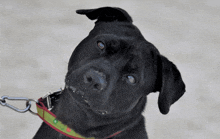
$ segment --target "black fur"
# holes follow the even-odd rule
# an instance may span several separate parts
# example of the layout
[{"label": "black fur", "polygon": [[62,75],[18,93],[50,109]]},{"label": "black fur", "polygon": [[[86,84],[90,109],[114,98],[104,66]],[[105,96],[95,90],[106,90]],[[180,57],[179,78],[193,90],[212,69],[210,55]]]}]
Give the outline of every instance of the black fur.
[{"label": "black fur", "polygon": [[[159,53],[155,46],[144,39],[137,27],[132,24],[132,19],[124,9],[108,7],[101,7],[103,8],[84,10],[77,10],[77,13],[86,15],[91,20],[97,19],[94,29],[89,34],[75,49],[69,61],[68,70],[65,81],[66,85],[63,93],[58,104],[57,103],[52,111],[58,119],[83,136],[88,137],[104,138],[118,131],[124,131],[111,139],[147,139],[147,135],[142,114],[146,103],[146,96],[150,93],[160,91],[158,105],[161,113],[166,114],[169,112],[170,106],[180,98],[185,93],[185,86],[182,80],[180,73],[175,65]],[[41,127],[33,139],[57,139],[66,139],[68,138],[52,129],[44,123]]]}]

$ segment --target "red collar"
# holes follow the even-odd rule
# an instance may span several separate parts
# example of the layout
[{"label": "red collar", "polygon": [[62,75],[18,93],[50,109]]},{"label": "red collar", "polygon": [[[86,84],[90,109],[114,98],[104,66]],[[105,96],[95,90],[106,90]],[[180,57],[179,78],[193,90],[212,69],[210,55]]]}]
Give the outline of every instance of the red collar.
[{"label": "red collar", "polygon": [[[57,96],[58,93],[61,94],[60,92],[56,92],[52,94],[46,96],[43,100],[43,98],[41,98],[38,100],[39,102],[40,103],[36,104],[37,108],[37,114],[45,123],[58,132],[67,136],[74,139],[95,139],[95,137],[93,137],[87,138],[80,135],[73,130],[71,129],[66,125],[62,124],[62,122],[56,119],[56,115],[55,115],[50,111],[48,109],[44,104],[43,102],[46,97],[47,103],[48,104],[52,104],[51,101],[52,101],[51,98],[47,98],[51,96],[54,97],[54,94]],[[109,136],[104,138],[105,139],[107,139],[115,136],[122,132],[123,131],[119,131]],[[48,102],[49,101],[51,102]]]}]

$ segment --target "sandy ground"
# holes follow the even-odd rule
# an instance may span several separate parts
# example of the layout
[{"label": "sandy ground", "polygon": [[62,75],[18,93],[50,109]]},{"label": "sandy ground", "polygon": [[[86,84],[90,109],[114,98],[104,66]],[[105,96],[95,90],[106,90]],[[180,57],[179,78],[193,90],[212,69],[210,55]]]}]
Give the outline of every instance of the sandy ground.
[{"label": "sandy ground", "polygon": [[[0,0],[0,48],[1,54],[0,81],[0,96],[4,95],[33,98],[36,99],[44,95],[45,93],[55,91],[64,86],[64,79],[67,68],[68,59],[75,47],[88,33],[92,29],[94,25],[93,21],[88,20],[85,16],[77,15],[74,10],[85,8],[96,8],[102,6],[111,6],[120,7],[126,10],[133,17],[134,23],[141,31],[147,40],[153,43],[159,50],[164,55],[176,64],[182,74],[183,79],[186,83],[187,91],[183,97],[176,104],[172,106],[169,114],[164,116],[159,111],[157,104],[158,93],[149,95],[148,100],[148,104],[144,114],[146,118],[146,126],[150,139],[220,139],[220,74],[219,70],[220,66],[220,50],[219,46],[220,42],[220,1],[214,0],[141,0],[137,1],[127,0],[98,0],[94,1],[88,0],[12,0]],[[42,122],[39,118],[29,113],[21,114],[4,107],[0,106],[0,139],[29,139],[33,137]],[[25,106],[23,102],[12,103],[21,109]]]}]

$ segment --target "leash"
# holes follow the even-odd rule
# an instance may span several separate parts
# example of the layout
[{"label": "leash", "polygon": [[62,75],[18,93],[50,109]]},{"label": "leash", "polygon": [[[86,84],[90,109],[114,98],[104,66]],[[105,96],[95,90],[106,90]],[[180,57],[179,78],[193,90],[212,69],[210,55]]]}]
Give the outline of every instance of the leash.
[{"label": "leash", "polygon": [[[50,111],[53,107],[55,103],[57,103],[62,93],[62,88],[61,90],[53,93],[49,93],[42,97],[37,100],[33,99],[29,99],[24,97],[14,97],[2,96],[0,99],[0,104],[3,106],[5,106],[17,112],[24,113],[28,111],[35,115],[38,115],[45,123],[58,132],[64,135],[74,139],[95,139],[95,137],[86,138],[77,133],[66,125],[65,125],[60,121],[56,119],[56,115],[54,114]],[[21,101],[26,101],[26,108],[22,109],[19,109],[16,107],[7,103],[6,104],[6,100]],[[31,109],[31,103],[32,101],[36,103],[37,112],[33,112]],[[115,136],[122,132],[123,131],[119,131],[107,137],[106,137],[102,139],[107,139]]]}]

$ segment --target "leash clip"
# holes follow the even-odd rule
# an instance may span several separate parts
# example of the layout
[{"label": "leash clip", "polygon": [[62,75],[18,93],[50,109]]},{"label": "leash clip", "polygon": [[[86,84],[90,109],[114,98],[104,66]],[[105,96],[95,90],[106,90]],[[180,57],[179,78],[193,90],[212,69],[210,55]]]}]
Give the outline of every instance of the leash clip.
[{"label": "leash clip", "polygon": [[[38,103],[38,101],[31,99],[30,99],[23,97],[14,97],[2,96],[0,100],[0,104],[3,106],[5,106],[12,109],[13,110],[17,112],[23,113],[29,111],[34,114],[30,109],[31,107],[31,101],[36,101],[34,102]],[[6,100],[16,100],[20,101],[22,100],[26,101],[26,108],[24,109],[20,109],[14,106],[7,103],[6,104]]]}]

